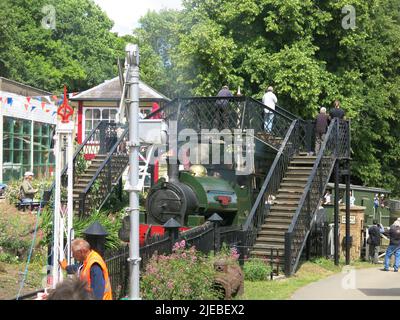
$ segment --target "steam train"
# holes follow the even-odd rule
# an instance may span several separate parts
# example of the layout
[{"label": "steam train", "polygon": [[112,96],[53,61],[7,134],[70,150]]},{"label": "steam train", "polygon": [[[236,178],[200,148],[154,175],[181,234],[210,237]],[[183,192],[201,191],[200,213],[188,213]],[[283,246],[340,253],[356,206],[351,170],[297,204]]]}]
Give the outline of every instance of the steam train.
[{"label": "steam train", "polygon": [[238,175],[237,168],[229,164],[211,164],[207,165],[197,164],[191,165],[189,169],[179,171],[179,164],[168,164],[168,181],[162,178],[150,188],[146,201],[146,223],[153,225],[162,225],[173,217],[181,226],[193,227],[204,223],[212,214],[216,213],[222,218],[221,226],[241,225],[249,214],[253,204],[273,160],[274,154],[270,152],[265,144],[255,142],[254,155],[254,169],[250,174]]},{"label": "steam train", "polygon": [[189,170],[180,172],[174,171],[169,177],[169,181],[162,180],[150,189],[146,202],[147,216],[147,223],[151,224],[162,225],[172,217],[183,226],[192,226],[201,223],[214,213],[216,213],[221,216],[223,225],[230,225],[240,223],[250,211],[251,205],[249,190],[248,186],[230,182],[216,174],[212,176],[208,176],[206,167],[200,165],[192,165]]}]

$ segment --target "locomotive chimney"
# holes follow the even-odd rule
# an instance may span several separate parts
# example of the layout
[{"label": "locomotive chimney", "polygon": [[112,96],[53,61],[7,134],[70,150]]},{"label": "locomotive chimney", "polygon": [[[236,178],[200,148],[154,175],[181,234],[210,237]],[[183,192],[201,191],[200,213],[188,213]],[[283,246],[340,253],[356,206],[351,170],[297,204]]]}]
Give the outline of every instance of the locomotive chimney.
[{"label": "locomotive chimney", "polygon": [[169,180],[169,182],[173,182],[175,183],[179,182],[179,165],[177,161],[177,159],[171,160],[169,156],[167,161],[168,163],[168,164],[167,168]]}]

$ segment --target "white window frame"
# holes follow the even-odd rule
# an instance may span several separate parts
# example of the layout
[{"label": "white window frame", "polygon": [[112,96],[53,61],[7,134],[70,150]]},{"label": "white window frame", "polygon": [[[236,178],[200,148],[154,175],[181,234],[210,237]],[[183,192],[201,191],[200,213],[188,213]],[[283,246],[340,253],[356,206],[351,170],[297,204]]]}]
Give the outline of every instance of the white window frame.
[{"label": "white window frame", "polygon": [[[86,138],[86,111],[89,110],[98,110],[100,111],[100,121],[104,120],[106,120],[102,118],[103,113],[102,112],[103,110],[114,111],[115,111],[115,116],[115,118],[119,108],[113,107],[83,107],[83,111],[82,128],[83,135],[82,140],[83,142]],[[93,119],[91,119],[92,123],[93,125]],[[116,121],[116,117],[115,119],[114,117],[114,121]],[[110,118],[106,119],[109,120],[110,120]]]}]

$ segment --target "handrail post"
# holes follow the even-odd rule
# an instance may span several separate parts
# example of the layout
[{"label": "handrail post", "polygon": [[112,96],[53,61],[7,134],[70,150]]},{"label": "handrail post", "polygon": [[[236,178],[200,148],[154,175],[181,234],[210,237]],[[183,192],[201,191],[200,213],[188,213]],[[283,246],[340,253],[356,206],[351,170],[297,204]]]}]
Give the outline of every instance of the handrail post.
[{"label": "handrail post", "polygon": [[285,274],[286,276],[290,276],[291,274],[292,252],[291,243],[292,237],[292,233],[286,232],[285,233]]},{"label": "handrail post", "polygon": [[101,121],[100,125],[99,126],[99,139],[100,145],[99,150],[99,154],[102,154],[107,152],[107,147],[106,130],[105,121]]}]

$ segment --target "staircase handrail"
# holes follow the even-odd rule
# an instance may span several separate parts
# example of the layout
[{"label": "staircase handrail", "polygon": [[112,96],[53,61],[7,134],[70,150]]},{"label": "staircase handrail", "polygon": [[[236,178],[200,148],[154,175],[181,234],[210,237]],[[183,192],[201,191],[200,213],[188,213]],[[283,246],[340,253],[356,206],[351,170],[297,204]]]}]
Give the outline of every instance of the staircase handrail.
[{"label": "staircase handrail", "polygon": [[[100,125],[102,125],[107,122],[105,121],[107,120],[102,120],[93,128],[89,134],[85,139],[77,148],[74,153],[73,158],[73,163],[75,168],[75,166],[76,160],[78,156],[78,155],[87,143],[87,142],[91,140],[95,133],[98,129]],[[52,180],[54,180],[50,187],[47,191],[48,197],[51,197],[51,195],[55,187],[55,179]],[[68,162],[64,167],[61,172],[61,177],[62,177],[66,174],[68,167]],[[75,169],[74,167],[74,171],[75,173]]]},{"label": "staircase handrail", "polygon": [[[314,216],[321,199],[322,199],[324,190],[328,182],[334,166],[335,162],[339,156],[338,138],[339,134],[339,119],[334,117],[329,126],[327,132],[310,174],[289,228],[285,235],[285,273],[289,276],[295,271],[303,248],[312,225]],[[305,206],[307,206],[308,218],[309,223],[305,223],[306,230],[302,230],[303,232],[297,252],[295,257],[292,256],[292,245],[294,245],[293,233],[300,222],[300,216],[303,210],[305,210]],[[311,204],[311,199],[310,192],[313,191],[314,199],[315,197],[314,190],[311,190],[314,185],[318,186],[317,198]],[[317,173],[323,174],[323,166],[326,166],[326,175],[318,177]],[[323,158],[331,160],[327,165],[322,162]],[[315,180],[319,177],[319,181]],[[328,143],[330,144],[328,149]]]},{"label": "staircase handrail", "polygon": [[[101,173],[109,162],[113,157],[118,147],[128,134],[129,130],[129,129],[126,125],[124,131],[113,146],[109,152],[107,156],[103,161],[92,178],[87,184],[83,192],[80,193],[80,198],[81,204],[85,202],[86,198],[89,193],[90,190]],[[102,204],[99,205],[101,206],[107,200],[110,194],[110,191],[103,199]],[[82,214],[84,210],[84,206],[80,205],[79,207],[81,211],[81,215]],[[119,174],[122,175],[123,171]],[[125,165],[124,170],[126,167]]]}]

